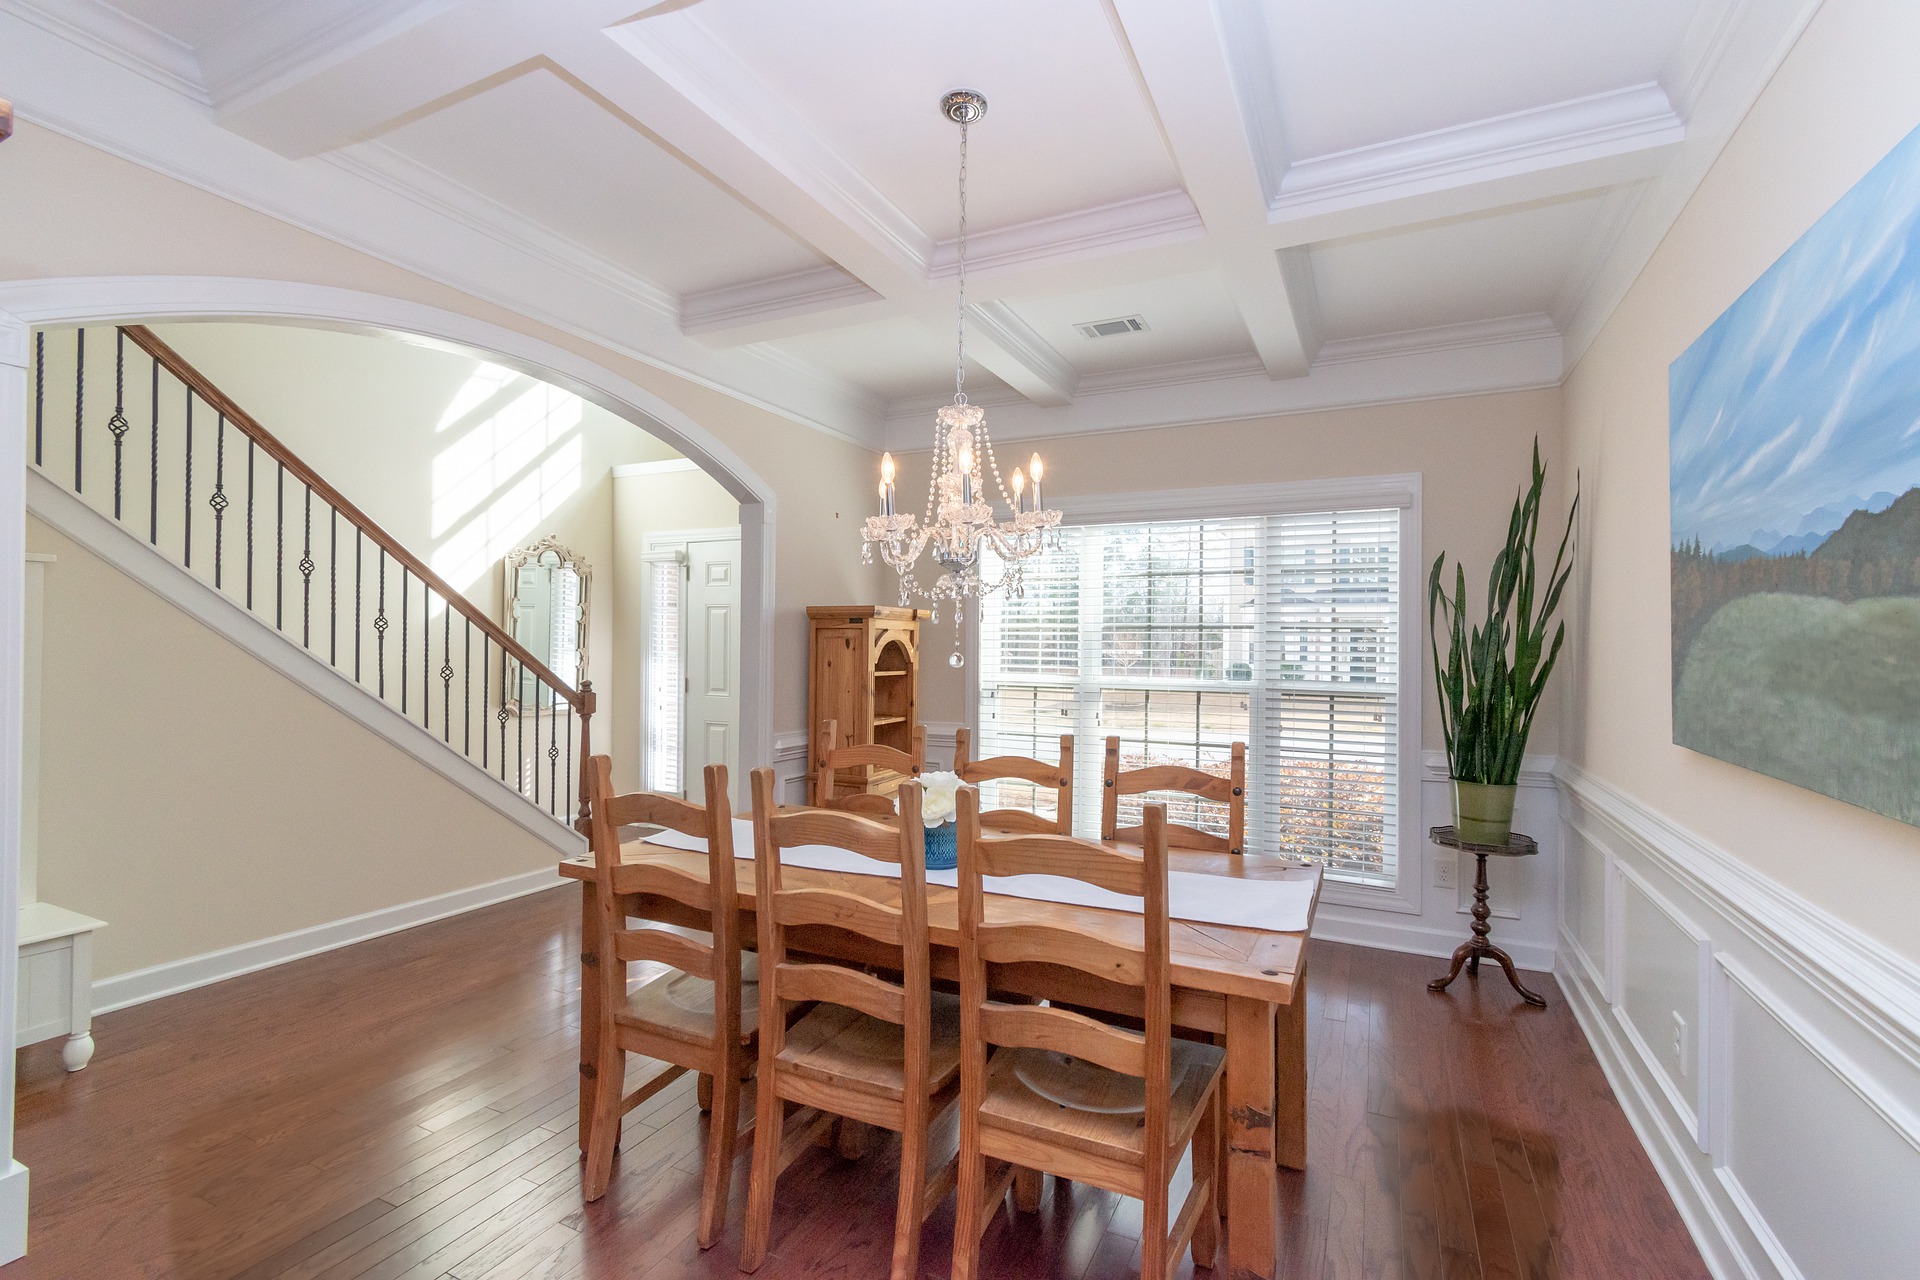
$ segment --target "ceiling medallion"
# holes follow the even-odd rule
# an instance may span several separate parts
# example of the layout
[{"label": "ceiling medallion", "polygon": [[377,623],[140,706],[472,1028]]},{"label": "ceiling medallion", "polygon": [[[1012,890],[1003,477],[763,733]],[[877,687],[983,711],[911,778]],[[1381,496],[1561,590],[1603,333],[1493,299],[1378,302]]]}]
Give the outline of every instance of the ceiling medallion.
[{"label": "ceiling medallion", "polygon": [[[964,388],[967,156],[968,127],[986,114],[986,98],[972,89],[948,92],[941,100],[941,112],[960,126],[956,388],[953,402],[936,410],[930,484],[925,515],[895,514],[895,464],[889,452],[881,460],[880,513],[865,519],[863,561],[871,563],[876,546],[883,561],[899,573],[902,606],[917,598],[931,603],[936,622],[941,601],[952,601],[956,625],[962,620],[962,601],[1003,591],[1016,598],[1022,594],[1024,562],[1057,542],[1061,513],[1044,507],[1042,490],[1043,464],[1037,452],[1030,459],[1028,475],[1016,467],[1006,482],[1001,477],[982,408],[969,403]],[[917,581],[916,566],[929,550],[940,575],[927,587]],[[981,574],[981,555],[990,546],[999,563],[998,575],[988,579]],[[957,625],[951,666],[964,665]],[[992,500],[995,491],[1011,516],[1002,520]],[[983,482],[989,472],[994,482],[990,491]]]}]

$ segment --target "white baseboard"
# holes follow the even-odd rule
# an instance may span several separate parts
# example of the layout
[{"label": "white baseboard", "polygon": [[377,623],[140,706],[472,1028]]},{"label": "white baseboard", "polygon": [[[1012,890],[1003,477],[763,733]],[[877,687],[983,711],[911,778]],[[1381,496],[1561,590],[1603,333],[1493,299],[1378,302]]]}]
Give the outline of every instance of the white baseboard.
[{"label": "white baseboard", "polygon": [[508,785],[491,776],[384,701],[354,683],[231,600],[144,543],[55,482],[29,467],[27,474],[27,508],[34,516],[278,673],[395,746],[550,845],[564,857],[581,853],[585,842],[565,824],[555,820]]},{"label": "white baseboard", "polygon": [[95,1013],[104,1013],[175,994],[556,887],[561,882],[552,868],[543,868],[484,884],[457,890],[99,980],[93,984]]},{"label": "white baseboard", "polygon": [[[1343,906],[1323,901],[1315,913],[1312,938],[1416,955],[1448,958],[1468,936],[1463,928],[1443,929],[1420,924],[1417,917]],[[1502,940],[1496,923],[1492,941],[1507,950],[1518,968],[1541,972],[1555,972],[1556,950],[1522,939]]]},{"label": "white baseboard", "polygon": [[7,1171],[0,1173],[0,1266],[23,1257],[27,1251],[29,1170],[16,1160],[9,1159]]}]

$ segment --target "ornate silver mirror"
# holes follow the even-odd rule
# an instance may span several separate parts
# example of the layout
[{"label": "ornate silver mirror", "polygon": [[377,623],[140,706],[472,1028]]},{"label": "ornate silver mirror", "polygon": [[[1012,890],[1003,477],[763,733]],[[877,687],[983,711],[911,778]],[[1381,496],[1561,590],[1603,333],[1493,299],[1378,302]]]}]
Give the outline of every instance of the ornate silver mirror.
[{"label": "ornate silver mirror", "polygon": [[[503,624],[514,639],[552,672],[576,688],[586,677],[590,598],[590,567],[579,557],[550,537],[509,553],[504,559],[505,599]],[[507,691],[506,709],[517,714],[526,705],[552,711],[563,700],[529,668],[513,661]]]}]

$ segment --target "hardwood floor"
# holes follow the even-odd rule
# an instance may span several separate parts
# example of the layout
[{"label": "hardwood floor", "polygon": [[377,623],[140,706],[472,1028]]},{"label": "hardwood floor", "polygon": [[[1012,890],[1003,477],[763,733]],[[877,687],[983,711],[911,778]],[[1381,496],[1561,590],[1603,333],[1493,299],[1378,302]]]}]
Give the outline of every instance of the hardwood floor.
[{"label": "hardwood floor", "polygon": [[[733,1277],[748,1160],[739,1160],[727,1239],[705,1255],[694,1244],[704,1123],[689,1076],[630,1114],[607,1198],[582,1205],[576,1140],[577,890],[571,886],[99,1018],[94,1064],[74,1076],[61,1070],[57,1041],[20,1051],[17,1155],[31,1170],[30,1256],[3,1272],[15,1277],[345,1278]],[[1708,1274],[1551,979],[1534,975],[1551,1007],[1527,1008],[1495,972],[1436,996],[1423,988],[1441,961],[1316,942],[1311,964],[1309,1172],[1282,1172],[1286,1276],[1692,1278]],[[851,1162],[824,1148],[805,1155],[781,1181],[766,1279],[884,1276],[892,1232],[898,1139]],[[1138,1275],[1139,1204],[1049,1179],[1039,1213],[1002,1216],[987,1235],[985,1275],[1097,1280]],[[952,1207],[930,1219],[922,1254],[925,1276],[947,1275]]]}]

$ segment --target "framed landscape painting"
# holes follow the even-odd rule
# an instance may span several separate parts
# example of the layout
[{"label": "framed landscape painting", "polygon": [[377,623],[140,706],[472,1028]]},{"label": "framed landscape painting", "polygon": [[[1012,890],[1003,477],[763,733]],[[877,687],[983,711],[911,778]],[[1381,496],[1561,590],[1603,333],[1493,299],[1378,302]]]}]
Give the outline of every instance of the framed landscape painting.
[{"label": "framed landscape painting", "polygon": [[1702,334],[1670,367],[1672,671],[1674,740],[1680,745],[1920,826],[1920,365],[1920,130],[1872,169]]}]

